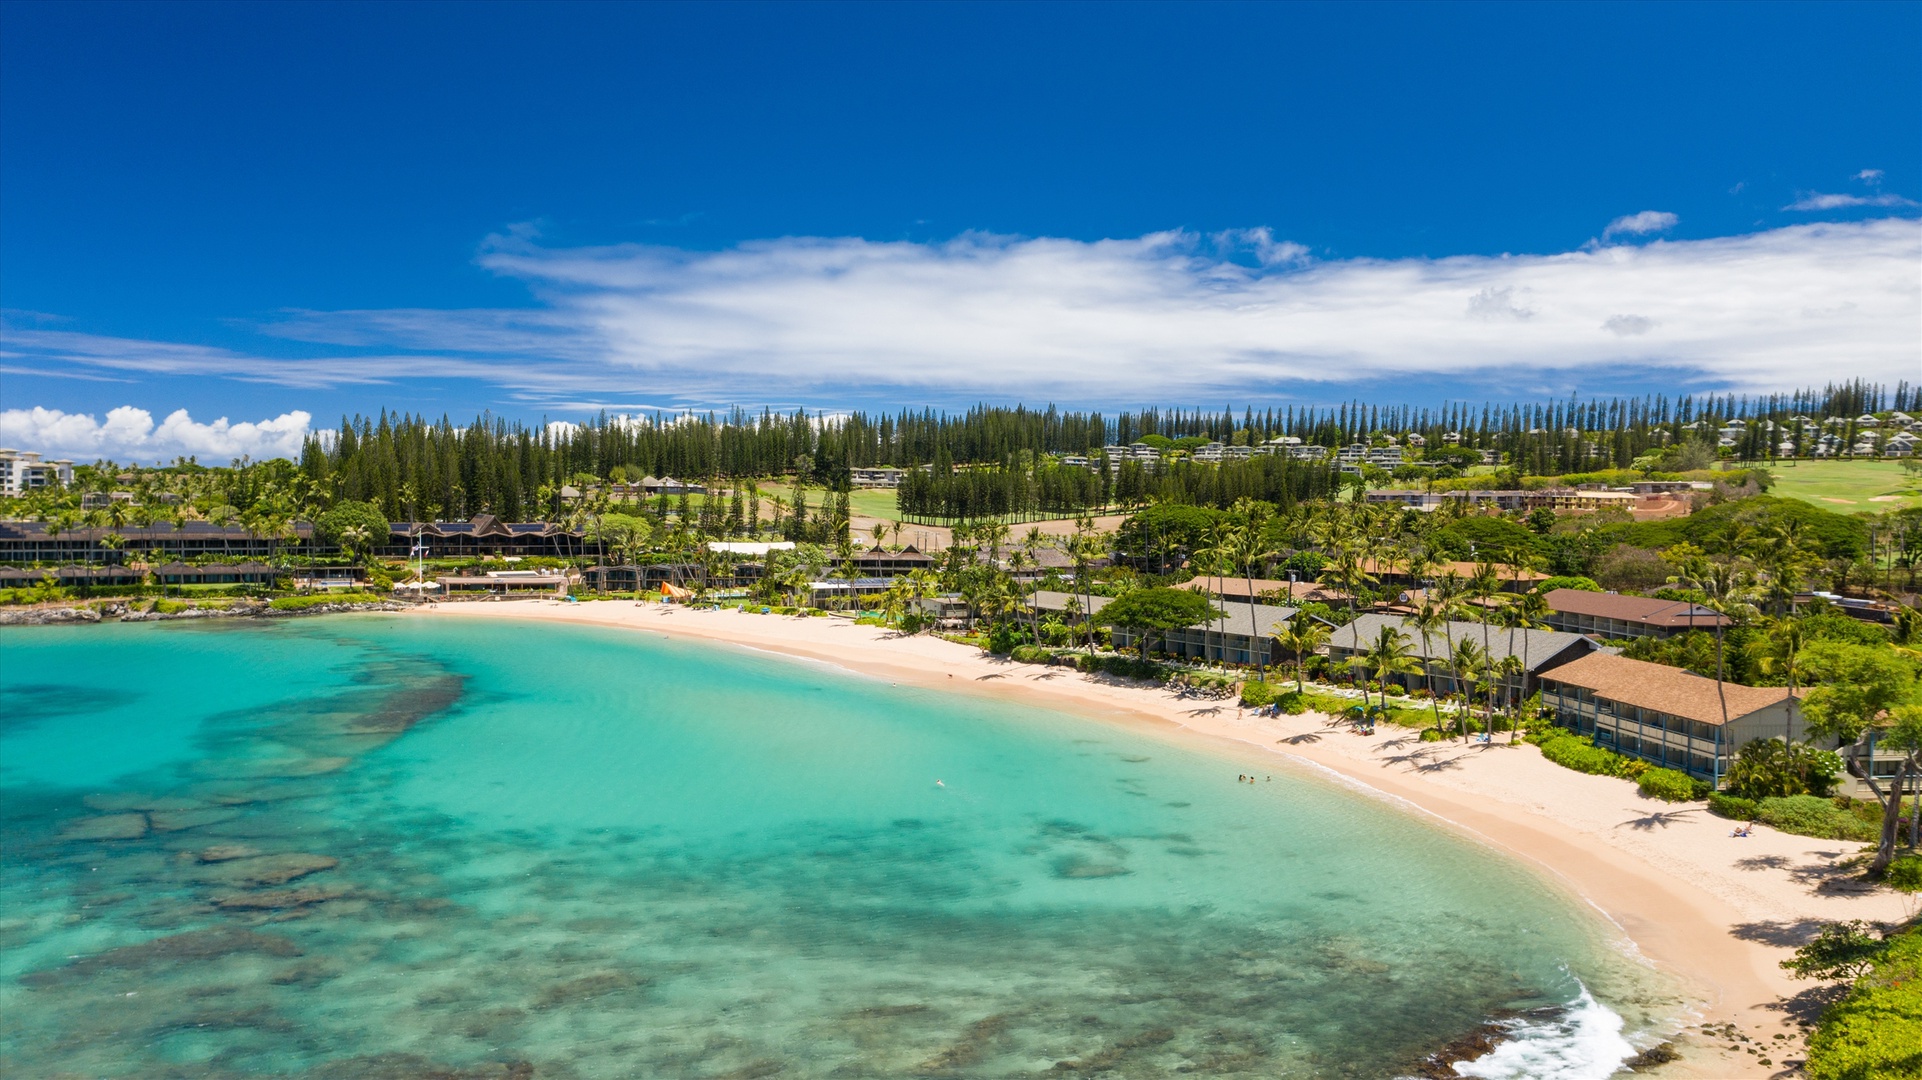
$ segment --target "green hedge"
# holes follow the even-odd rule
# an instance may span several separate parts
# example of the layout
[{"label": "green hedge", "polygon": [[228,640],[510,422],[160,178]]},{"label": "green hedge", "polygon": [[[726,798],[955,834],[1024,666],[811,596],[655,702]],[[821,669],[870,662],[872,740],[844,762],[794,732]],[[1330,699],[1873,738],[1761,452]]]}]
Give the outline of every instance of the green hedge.
[{"label": "green hedge", "polygon": [[373,593],[365,592],[345,592],[331,595],[320,594],[284,597],[272,600],[269,605],[272,610],[281,611],[298,611],[331,604],[378,603],[388,598]]},{"label": "green hedge", "polygon": [[1646,770],[1639,779],[1638,787],[1644,795],[1670,802],[1686,802],[1698,797],[1696,782],[1684,772],[1655,766]]},{"label": "green hedge", "polygon": [[1718,792],[1708,795],[1708,803],[1710,811],[1720,816],[1734,820],[1751,821],[1755,819],[1758,812],[1758,806],[1755,801],[1737,796]]},{"label": "green hedge", "polygon": [[1766,798],[1759,802],[1756,819],[1780,831],[1819,838],[1863,842],[1878,839],[1878,827],[1854,813],[1840,800],[1807,795]]},{"label": "green hedge", "polygon": [[1884,877],[1885,884],[1899,891],[1913,893],[1922,891],[1922,855],[1906,855],[1894,860],[1890,865]]},{"label": "green hedge", "polygon": [[1279,694],[1274,697],[1273,703],[1279,712],[1286,715],[1300,715],[1308,711],[1309,706],[1303,693],[1291,690]]},{"label": "green hedge", "polygon": [[1120,677],[1163,682],[1169,677],[1169,670],[1163,665],[1133,657],[1111,655],[1090,657],[1081,653],[1077,658],[1077,667],[1085,673],[1102,673]]},{"label": "green hedge", "polygon": [[1652,767],[1647,762],[1594,746],[1588,740],[1561,729],[1555,729],[1540,736],[1531,736],[1530,741],[1536,741],[1544,757],[1555,763],[1579,772],[1633,779],[1638,779]]},{"label": "green hedge", "polygon": [[1811,1080],[1922,1080],[1922,929],[1911,929],[1891,940],[1887,951],[1870,972],[1856,982],[1849,995],[1826,1011],[1816,1032],[1809,1040],[1806,1071]]},{"label": "green hedge", "polygon": [[1053,650],[1045,646],[1028,644],[1017,646],[1010,653],[1011,659],[1018,662],[1036,664],[1045,664],[1051,662],[1055,654]]}]

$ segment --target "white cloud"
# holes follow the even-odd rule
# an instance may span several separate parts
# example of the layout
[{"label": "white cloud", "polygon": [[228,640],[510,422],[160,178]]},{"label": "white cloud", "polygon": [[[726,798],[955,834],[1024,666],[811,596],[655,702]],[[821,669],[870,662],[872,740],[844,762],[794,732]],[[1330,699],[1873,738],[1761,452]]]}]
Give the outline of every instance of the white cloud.
[{"label": "white cloud", "polygon": [[[962,394],[1103,401],[1190,400],[1225,392],[1415,376],[1506,379],[1514,372],[1582,372],[1624,363],[1670,368],[1676,378],[1750,390],[1802,386],[1841,365],[1854,375],[1892,380],[1912,375],[1919,358],[1913,329],[1922,315],[1922,226],[1905,219],[1795,226],[1751,235],[1545,255],[1319,262],[1284,271],[1261,271],[1204,253],[1197,237],[1180,232],[1095,242],[968,235],[937,245],[821,238],[763,241],[712,253],[645,247],[550,249],[504,240],[482,256],[486,267],[529,282],[571,332],[556,345],[570,354],[596,357],[581,374],[605,393],[691,393],[753,402],[781,393],[913,388]],[[1597,326],[1624,312],[1661,324],[1661,335],[1596,334]],[[1855,304],[1843,317],[1804,319],[1803,308],[1838,309]]]},{"label": "white cloud", "polygon": [[1883,194],[1871,196],[1860,196],[1844,194],[1810,193],[1781,208],[1786,211],[1822,211],[1846,208],[1865,207],[1912,207],[1918,204],[1909,199],[1892,194]]},{"label": "white cloud", "polygon": [[1501,320],[1522,321],[1532,318],[1536,313],[1533,309],[1521,306],[1514,299],[1515,288],[1511,286],[1490,286],[1470,297],[1467,306],[1467,315],[1485,321],[1496,321]]},{"label": "white cloud", "polygon": [[179,456],[195,456],[209,463],[222,462],[244,455],[256,458],[283,457],[296,458],[311,427],[311,414],[295,410],[267,420],[234,423],[223,417],[210,423],[195,422],[184,408],[174,411],[157,424],[149,411],[128,405],[108,410],[103,421],[90,414],[72,413],[39,407],[0,411],[0,443],[16,448],[37,450],[49,455],[89,461],[104,458],[125,462],[170,461]]},{"label": "white cloud", "polygon": [[412,379],[478,379],[536,408],[571,409],[570,403],[752,405],[792,402],[1014,400],[1133,404],[1302,392],[1388,380],[1475,381],[1517,389],[1580,378],[1587,387],[1630,368],[1687,389],[1779,390],[1819,383],[1839,374],[1895,382],[1919,369],[1915,328],[1922,319],[1922,223],[1901,217],[1847,223],[1812,223],[1736,237],[1612,246],[1556,254],[1316,261],[1262,230],[1207,236],[1177,231],[1096,242],[967,234],[939,244],[789,237],[707,252],[650,246],[551,249],[525,236],[495,237],[480,255],[483,266],[529,285],[536,304],[502,311],[398,310],[294,313],[268,330],[299,341],[382,353],[308,360],[258,359],[216,350],[36,331],[7,334],[10,366],[120,373],[150,371],[149,357],[166,357],[166,370],[305,386]]},{"label": "white cloud", "polygon": [[1276,241],[1268,227],[1247,229],[1227,230],[1213,234],[1217,246],[1225,252],[1232,253],[1238,250],[1246,250],[1252,253],[1261,266],[1266,268],[1304,265],[1310,260],[1310,251],[1306,246],[1290,241]]},{"label": "white cloud", "polygon": [[1620,314],[1609,317],[1602,325],[1602,329],[1620,336],[1632,336],[1646,334],[1655,326],[1654,321],[1644,316],[1629,314]]},{"label": "white cloud", "polygon": [[1879,169],[1863,169],[1851,178],[1871,184],[1879,183],[1884,176],[1884,171]]},{"label": "white cloud", "polygon": [[[186,375],[219,376],[247,382],[307,389],[390,383],[402,378],[435,376],[468,377],[492,375],[490,368],[468,359],[416,355],[342,356],[298,358],[262,357],[209,346],[122,338],[69,331],[22,329],[9,325],[0,328],[0,358],[9,361],[3,369],[10,373],[42,377],[101,378],[61,368],[68,364],[120,373],[113,381],[132,382],[126,375]],[[367,313],[372,317],[400,313]],[[359,344],[352,341],[336,341],[332,344]]]},{"label": "white cloud", "polygon": [[1666,231],[1679,223],[1679,215],[1669,212],[1646,210],[1641,212],[1616,218],[1608,224],[1603,233],[1604,239],[1620,234],[1643,235]]}]

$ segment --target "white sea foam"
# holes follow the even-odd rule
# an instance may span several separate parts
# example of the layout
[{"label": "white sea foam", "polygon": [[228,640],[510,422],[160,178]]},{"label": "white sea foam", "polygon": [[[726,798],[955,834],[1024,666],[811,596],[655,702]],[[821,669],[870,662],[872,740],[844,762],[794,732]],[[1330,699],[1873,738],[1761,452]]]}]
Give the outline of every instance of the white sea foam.
[{"label": "white sea foam", "polygon": [[1454,1068],[1459,1075],[1487,1080],[1608,1080],[1637,1050],[1623,1035],[1624,1020],[1618,1013],[1601,1004],[1583,987],[1578,998],[1553,1020],[1517,1020],[1508,1038],[1489,1053],[1472,1061],[1455,1063]]}]

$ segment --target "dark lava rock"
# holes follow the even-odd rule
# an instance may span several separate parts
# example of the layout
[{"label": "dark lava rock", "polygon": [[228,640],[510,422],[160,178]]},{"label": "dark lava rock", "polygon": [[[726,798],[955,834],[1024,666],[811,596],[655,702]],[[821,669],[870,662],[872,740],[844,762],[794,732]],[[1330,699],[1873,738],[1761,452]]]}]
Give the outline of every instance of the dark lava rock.
[{"label": "dark lava rock", "polygon": [[153,829],[164,832],[189,830],[227,821],[239,816],[240,811],[229,808],[210,808],[171,810],[156,810],[149,813],[149,820]]},{"label": "dark lava rock", "polygon": [[1095,863],[1076,858],[1068,858],[1056,862],[1054,866],[1054,876],[1067,879],[1092,879],[1130,875],[1132,871],[1124,866],[1113,864]]},{"label": "dark lava rock", "polygon": [[237,887],[280,885],[308,875],[332,869],[338,865],[338,860],[328,856],[306,853],[287,853],[216,860],[196,874],[203,881]]},{"label": "dark lava rock", "polygon": [[1679,1060],[1681,1056],[1670,1043],[1665,1042],[1638,1053],[1623,1064],[1625,1069],[1636,1070],[1649,1068]]},{"label": "dark lava rock", "polygon": [[623,972],[609,970],[590,973],[548,986],[535,999],[532,1006],[539,1011],[594,998],[644,985],[647,981]]},{"label": "dark lava rock", "polygon": [[351,890],[344,886],[308,886],[292,889],[275,890],[227,895],[214,899],[215,906],[224,910],[279,910],[301,908],[330,901],[347,895]]},{"label": "dark lava rock", "polygon": [[64,967],[31,973],[21,980],[29,986],[38,986],[115,970],[139,970],[180,964],[205,962],[236,954],[248,953],[277,957],[294,957],[302,954],[301,948],[293,941],[281,936],[234,928],[210,928],[171,935],[81,958]]},{"label": "dark lava rock", "polygon": [[249,858],[262,854],[258,849],[245,845],[230,844],[210,846],[198,853],[197,858],[202,863],[216,863],[239,859]]},{"label": "dark lava rock", "polygon": [[1492,1018],[1465,1035],[1449,1043],[1414,1066],[1409,1074],[1422,1080],[1459,1080],[1460,1074],[1452,1066],[1457,1062],[1476,1060],[1494,1050],[1496,1046],[1507,1039],[1511,1030],[1509,1023],[1517,1014],[1510,1013]]},{"label": "dark lava rock", "polygon": [[147,816],[142,813],[118,813],[79,818],[68,822],[59,832],[59,839],[69,841],[97,841],[138,839],[146,835],[149,825]]},{"label": "dark lava rock", "polygon": [[419,1055],[400,1053],[386,1053],[341,1059],[322,1064],[302,1075],[309,1080],[532,1080],[536,1075],[534,1064],[525,1061],[485,1062],[459,1066],[444,1064]]},{"label": "dark lava rock", "polygon": [[99,623],[102,617],[101,612],[88,608],[58,608],[54,609],[18,609],[0,610],[0,625],[44,625],[74,623]]},{"label": "dark lava rock", "polygon": [[206,804],[196,799],[153,795],[135,792],[115,793],[96,793],[85,796],[82,801],[88,808],[105,813],[119,813],[131,811],[182,811],[204,808]]}]

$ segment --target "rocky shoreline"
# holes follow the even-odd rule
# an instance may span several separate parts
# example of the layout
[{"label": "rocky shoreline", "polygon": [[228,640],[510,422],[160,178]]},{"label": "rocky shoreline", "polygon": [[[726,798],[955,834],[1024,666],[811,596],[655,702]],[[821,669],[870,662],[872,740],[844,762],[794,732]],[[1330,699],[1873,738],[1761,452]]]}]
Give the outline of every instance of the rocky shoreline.
[{"label": "rocky shoreline", "polygon": [[77,607],[0,610],[0,626],[20,626],[94,624],[105,621],[138,622],[225,618],[281,618],[340,613],[382,611],[395,612],[407,609],[410,605],[397,601],[319,604],[294,610],[276,610],[266,603],[238,603],[222,608],[191,607],[177,612],[137,611],[124,604],[110,604],[99,607]]}]

